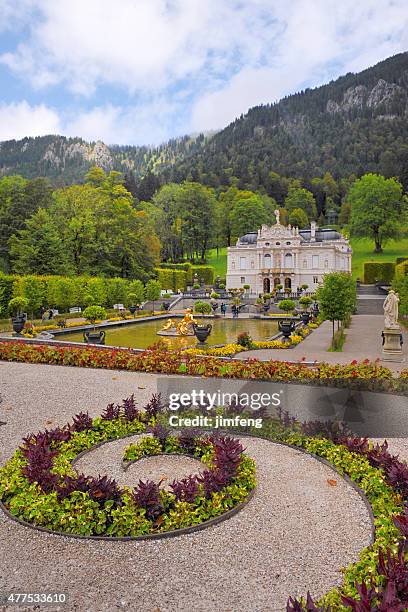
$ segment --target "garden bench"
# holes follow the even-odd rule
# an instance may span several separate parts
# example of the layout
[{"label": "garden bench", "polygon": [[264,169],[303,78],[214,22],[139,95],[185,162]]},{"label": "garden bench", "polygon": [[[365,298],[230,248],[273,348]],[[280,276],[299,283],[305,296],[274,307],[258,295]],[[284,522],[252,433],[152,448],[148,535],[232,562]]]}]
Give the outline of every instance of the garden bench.
[{"label": "garden bench", "polygon": [[122,304],[114,304],[113,307],[116,310],[126,310],[125,306]]},{"label": "garden bench", "polygon": [[81,307],[71,307],[73,308],[69,308],[69,312],[70,314],[81,313]]}]

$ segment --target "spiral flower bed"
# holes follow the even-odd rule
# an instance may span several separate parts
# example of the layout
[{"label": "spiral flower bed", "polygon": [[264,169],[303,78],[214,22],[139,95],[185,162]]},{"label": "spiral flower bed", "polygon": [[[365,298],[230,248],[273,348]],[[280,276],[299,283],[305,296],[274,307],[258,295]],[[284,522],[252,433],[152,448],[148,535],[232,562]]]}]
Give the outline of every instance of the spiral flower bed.
[{"label": "spiral flower bed", "polygon": [[[109,405],[100,417],[93,419],[86,413],[80,413],[67,425],[26,437],[14,455],[0,471],[0,500],[5,510],[14,518],[32,526],[58,533],[87,537],[129,538],[159,537],[172,532],[183,532],[211,524],[234,513],[250,498],[255,486],[255,465],[253,460],[246,456],[240,441],[227,436],[194,435],[194,431],[171,436],[156,420],[162,407],[159,398],[154,396],[141,412],[137,408],[132,395],[121,406]],[[143,437],[138,444],[132,444],[126,449],[125,460],[132,461],[145,457],[166,453],[188,455],[200,460],[208,467],[201,473],[173,481],[167,491],[158,482],[140,480],[136,488],[119,487],[116,481],[104,476],[92,477],[76,472],[72,464],[79,455],[103,443],[150,431],[154,436]]]}]

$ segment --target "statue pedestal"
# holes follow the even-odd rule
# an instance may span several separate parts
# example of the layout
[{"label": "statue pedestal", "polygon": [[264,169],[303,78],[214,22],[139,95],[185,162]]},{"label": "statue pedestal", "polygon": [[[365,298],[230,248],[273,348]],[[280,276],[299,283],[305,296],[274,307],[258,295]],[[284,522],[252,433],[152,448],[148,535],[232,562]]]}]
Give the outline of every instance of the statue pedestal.
[{"label": "statue pedestal", "polygon": [[382,352],[382,360],[385,361],[403,362],[404,358],[402,354],[402,347],[400,342],[401,334],[401,330],[398,328],[385,328],[382,333],[383,333],[383,340],[384,340]]}]

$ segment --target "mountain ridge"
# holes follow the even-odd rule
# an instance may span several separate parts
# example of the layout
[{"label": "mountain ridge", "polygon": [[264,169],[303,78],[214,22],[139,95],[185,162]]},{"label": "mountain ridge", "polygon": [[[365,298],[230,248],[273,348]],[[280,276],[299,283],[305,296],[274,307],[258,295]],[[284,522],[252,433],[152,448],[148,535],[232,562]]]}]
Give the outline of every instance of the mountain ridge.
[{"label": "mountain ridge", "polygon": [[371,171],[408,178],[408,52],[396,55],[358,73],[349,73],[324,85],[287,96],[274,103],[254,106],[217,133],[176,138],[157,147],[116,145],[107,145],[101,141],[88,143],[79,137],[47,136],[0,142],[0,175],[17,173],[27,177],[48,176],[56,185],[81,181],[91,165],[99,165],[106,170],[117,170],[133,174],[138,182],[151,173],[158,175],[158,182],[196,180],[214,187],[231,184],[235,176],[241,188],[264,188],[267,193],[271,172],[304,179],[322,175],[328,171],[338,178]]}]

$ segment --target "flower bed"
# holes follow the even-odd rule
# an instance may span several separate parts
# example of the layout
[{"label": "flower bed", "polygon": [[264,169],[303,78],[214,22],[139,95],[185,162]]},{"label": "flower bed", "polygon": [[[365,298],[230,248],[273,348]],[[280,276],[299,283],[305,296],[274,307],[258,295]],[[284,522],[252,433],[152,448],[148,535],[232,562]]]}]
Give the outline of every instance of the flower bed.
[{"label": "flower bed", "polygon": [[297,329],[297,333],[290,336],[287,341],[278,340],[260,341],[254,341],[251,339],[247,346],[237,343],[231,343],[218,347],[210,347],[206,349],[189,348],[184,350],[183,353],[190,355],[206,355],[222,357],[228,357],[233,356],[243,351],[259,349],[290,349],[299,344],[310,332],[307,328]]},{"label": "flower bed", "polygon": [[147,350],[141,353],[119,349],[64,346],[34,345],[22,342],[0,342],[0,360],[47,364],[147,372],[165,374],[174,374],[225,378],[250,379],[296,382],[307,384],[319,384],[403,393],[408,393],[408,369],[402,371],[397,378],[393,378],[392,371],[377,362],[364,361],[359,363],[355,360],[348,365],[319,363],[309,367],[302,363],[289,363],[282,361],[259,361],[254,359],[238,361],[227,361],[212,356],[205,357],[185,355],[185,351],[170,351],[163,349]]},{"label": "flower bed", "polygon": [[[71,423],[63,427],[28,436],[13,456],[0,471],[0,500],[13,517],[26,523],[55,532],[82,536],[131,537],[142,537],[196,526],[223,515],[248,500],[255,485],[255,463],[246,456],[239,441],[229,437],[195,436],[188,434],[171,435],[155,422],[162,407],[159,398],[154,396],[141,413],[137,408],[132,395],[119,406],[109,405],[101,417],[93,419],[86,413],[77,414]],[[153,432],[153,437],[143,438],[138,444],[129,446],[126,451],[126,458],[131,460],[164,453],[189,454],[199,459],[208,466],[202,473],[173,481],[169,491],[160,488],[160,483],[146,480],[133,489],[125,486],[121,489],[116,482],[105,476],[94,478],[76,472],[71,464],[77,455],[101,443],[144,432],[148,429]]]}]

